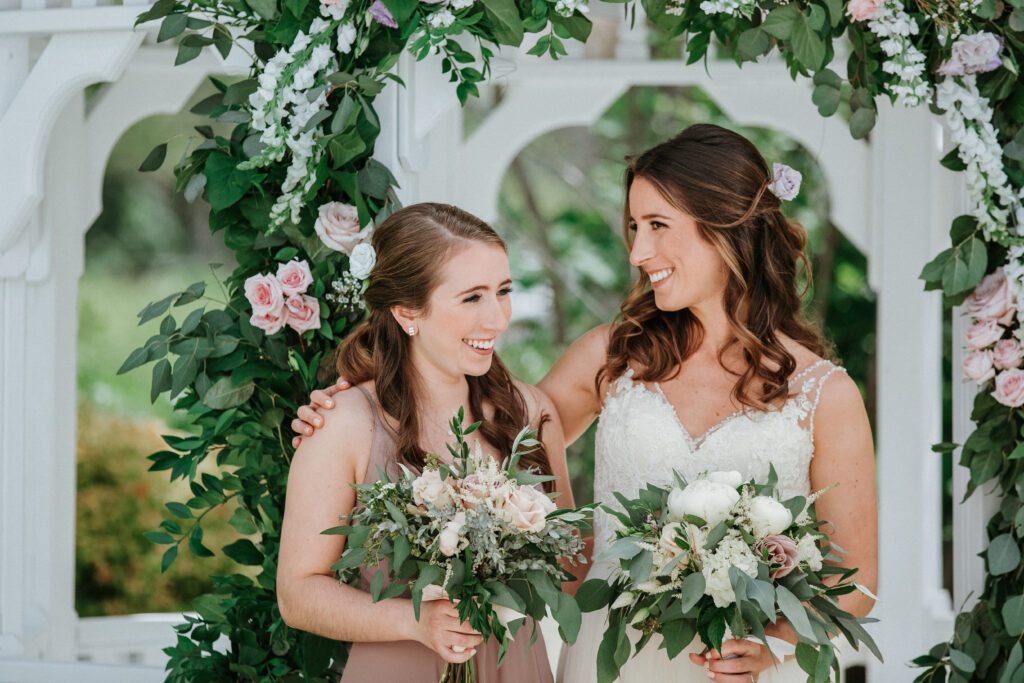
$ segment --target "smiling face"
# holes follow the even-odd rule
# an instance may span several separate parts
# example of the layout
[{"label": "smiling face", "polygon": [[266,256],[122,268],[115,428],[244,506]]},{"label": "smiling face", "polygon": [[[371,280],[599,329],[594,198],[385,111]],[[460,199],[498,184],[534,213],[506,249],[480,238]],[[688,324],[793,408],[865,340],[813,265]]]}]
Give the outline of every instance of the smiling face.
[{"label": "smiling face", "polygon": [[508,326],[511,313],[510,295],[512,283],[507,255],[498,245],[472,242],[466,246],[456,249],[441,268],[440,282],[429,296],[427,310],[413,315],[409,323],[418,330],[411,340],[413,362],[422,376],[458,379],[466,375],[479,376],[486,374],[492,363],[495,341]]},{"label": "smiling face", "polygon": [[665,311],[674,311],[688,308],[697,312],[708,306],[721,306],[729,275],[728,267],[717,249],[702,237],[695,219],[672,205],[650,181],[638,175],[629,188],[629,211],[632,241],[630,252],[630,262],[645,273],[651,281],[657,307]]}]

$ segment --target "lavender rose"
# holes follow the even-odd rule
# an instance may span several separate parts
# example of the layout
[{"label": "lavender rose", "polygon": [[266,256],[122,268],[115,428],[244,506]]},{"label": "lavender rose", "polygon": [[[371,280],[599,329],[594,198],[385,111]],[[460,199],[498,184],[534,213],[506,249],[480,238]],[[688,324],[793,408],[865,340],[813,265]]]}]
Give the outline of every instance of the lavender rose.
[{"label": "lavender rose", "polygon": [[968,314],[981,321],[995,320],[1005,326],[1012,322],[1015,312],[1016,300],[1010,289],[1008,280],[1002,268],[998,268],[992,273],[986,276],[975,288],[971,295],[965,300],[964,305]]},{"label": "lavender rose", "polygon": [[802,174],[794,169],[786,165],[778,163],[773,163],[773,178],[768,188],[782,200],[788,201],[794,199],[798,194],[802,180]]},{"label": "lavender rose", "polygon": [[989,72],[998,68],[1002,65],[1001,55],[1004,46],[1002,37],[988,32],[980,32],[975,34],[963,35],[957,38],[952,47],[950,59],[945,62],[936,70],[937,74],[950,76]]},{"label": "lavender rose", "polygon": [[995,370],[993,367],[993,352],[989,350],[972,351],[965,355],[962,364],[962,369],[964,377],[979,384],[985,383],[995,375]]},{"label": "lavender rose", "polygon": [[988,320],[976,323],[969,328],[966,333],[966,343],[973,349],[983,349],[997,342],[1001,337],[1005,329],[994,320]]},{"label": "lavender rose", "polygon": [[995,380],[995,391],[992,392],[992,396],[1000,403],[1009,407],[1018,407],[1024,404],[1024,370],[1018,369],[1010,369],[997,374]]},{"label": "lavender rose", "polygon": [[756,554],[763,559],[767,553],[767,561],[771,564],[781,565],[770,570],[769,577],[772,581],[784,577],[798,567],[801,556],[796,543],[788,537],[781,535],[773,534],[767,536],[753,546]]},{"label": "lavender rose", "polygon": [[381,0],[377,0],[370,6],[370,12],[374,20],[380,24],[392,28],[398,28],[398,24],[387,8]]}]

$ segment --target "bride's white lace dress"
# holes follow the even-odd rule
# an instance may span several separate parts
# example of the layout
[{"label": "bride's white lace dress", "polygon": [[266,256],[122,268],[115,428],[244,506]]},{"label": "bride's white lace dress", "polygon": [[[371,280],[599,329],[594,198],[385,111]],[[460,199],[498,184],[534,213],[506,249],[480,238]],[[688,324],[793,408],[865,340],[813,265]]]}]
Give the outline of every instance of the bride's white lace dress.
[{"label": "bride's white lace dress", "polygon": [[[632,379],[632,369],[613,383],[602,408],[596,435],[594,496],[597,502],[618,507],[613,490],[633,498],[646,483],[671,484],[673,469],[688,480],[708,470],[737,470],[747,479],[767,480],[771,463],[779,476],[778,491],[783,498],[810,494],[809,467],[813,454],[813,421],[822,385],[831,374],[842,369],[825,360],[817,362],[790,379],[790,397],[779,410],[737,412],[696,438],[689,434],[657,383],[651,388]],[[655,636],[636,657],[630,659],[622,670],[620,680],[629,683],[709,681],[705,669],[692,664],[687,654],[704,650],[698,638],[672,661],[660,646],[660,637]],[[576,644],[563,650],[558,673],[559,683],[595,683],[597,652],[606,624],[606,610],[586,614]],[[793,659],[761,674],[759,683],[802,683],[807,677]],[[594,559],[600,555],[612,535],[607,514],[599,510],[595,515]],[[612,567],[607,563],[594,563],[587,578],[607,577]]]}]

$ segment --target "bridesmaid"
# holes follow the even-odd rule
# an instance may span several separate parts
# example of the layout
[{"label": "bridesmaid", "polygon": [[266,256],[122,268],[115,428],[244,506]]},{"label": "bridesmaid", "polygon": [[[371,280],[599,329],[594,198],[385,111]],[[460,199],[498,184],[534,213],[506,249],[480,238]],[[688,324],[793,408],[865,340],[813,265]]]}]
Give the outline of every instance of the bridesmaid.
[{"label": "bridesmaid", "polygon": [[[529,635],[514,640],[501,668],[497,668],[497,642],[482,643],[481,635],[459,619],[456,608],[446,600],[423,602],[419,621],[415,620],[411,600],[404,596],[373,603],[367,587],[376,568],[363,569],[361,589],[337,582],[330,568],[343,551],[346,536],[320,534],[352,510],[357,500],[352,484],[376,481],[378,468],[396,474],[399,464],[421,472],[427,453],[447,454],[448,420],[464,405],[468,421],[484,420],[478,432],[484,451],[497,458],[509,452],[515,435],[527,424],[542,429],[542,448],[523,457],[520,464],[559,477],[553,484],[561,506],[573,505],[566,468],[564,438],[554,408],[543,392],[513,379],[492,348],[509,323],[511,282],[504,242],[487,224],[453,206],[419,203],[396,212],[374,231],[373,244],[378,258],[365,293],[370,318],[347,339],[338,354],[338,371],[360,390],[337,395],[333,419],[313,436],[303,440],[294,457],[289,476],[277,580],[278,600],[282,617],[289,626],[353,644],[342,683],[378,681],[437,683],[446,662],[463,663],[474,657],[479,683],[551,682],[552,675],[542,637],[528,650]],[[528,622],[520,633],[529,634],[534,625]]]}]

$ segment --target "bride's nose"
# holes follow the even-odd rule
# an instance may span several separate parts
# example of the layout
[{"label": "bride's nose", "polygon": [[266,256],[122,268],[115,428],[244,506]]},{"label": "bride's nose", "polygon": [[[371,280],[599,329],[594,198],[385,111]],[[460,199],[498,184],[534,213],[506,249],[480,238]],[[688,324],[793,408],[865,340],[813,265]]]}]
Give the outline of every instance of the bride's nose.
[{"label": "bride's nose", "polygon": [[630,250],[630,263],[635,267],[640,268],[643,263],[650,259],[654,251],[650,231],[642,226],[637,226]]}]

